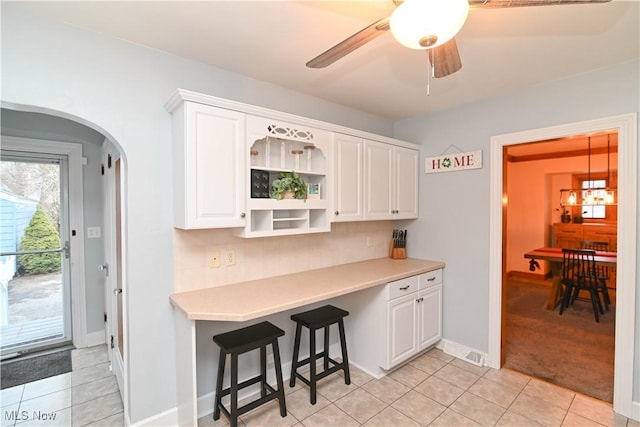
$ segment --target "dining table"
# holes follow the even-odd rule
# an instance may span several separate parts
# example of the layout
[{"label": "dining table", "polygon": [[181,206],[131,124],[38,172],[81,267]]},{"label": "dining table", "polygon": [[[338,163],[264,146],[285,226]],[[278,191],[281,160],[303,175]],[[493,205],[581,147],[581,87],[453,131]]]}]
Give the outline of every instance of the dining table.
[{"label": "dining table", "polygon": [[[531,272],[537,268],[541,268],[538,261],[548,261],[549,263],[552,276],[552,283],[546,307],[549,310],[554,310],[560,303],[562,296],[562,284],[561,286],[563,258],[562,248],[548,247],[543,247],[528,251],[524,254],[524,258],[529,259],[530,267]],[[596,251],[594,258],[596,265],[609,266],[615,266],[617,262],[617,252]]]}]

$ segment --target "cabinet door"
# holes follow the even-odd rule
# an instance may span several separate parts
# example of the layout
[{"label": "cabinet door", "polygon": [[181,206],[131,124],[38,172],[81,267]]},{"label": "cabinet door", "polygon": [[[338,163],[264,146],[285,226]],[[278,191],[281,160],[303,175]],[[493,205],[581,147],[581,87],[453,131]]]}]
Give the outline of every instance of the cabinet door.
[{"label": "cabinet door", "polygon": [[582,238],[582,226],[575,224],[554,224],[554,247],[561,248],[570,248],[575,249],[580,248],[580,241]]},{"label": "cabinet door", "polygon": [[176,205],[175,226],[181,228],[198,228],[243,227],[245,222],[243,215],[245,203],[244,192],[244,146],[245,114],[195,103],[186,102],[184,114],[184,137],[179,140],[183,147],[176,147],[178,152],[184,149],[183,156],[176,156],[176,175],[184,177],[184,185],[175,187]]},{"label": "cabinet door", "polygon": [[583,228],[583,235],[582,239],[590,241],[604,242],[608,243],[608,249],[613,252],[617,252],[617,227],[614,225],[592,225],[594,226],[584,225]]},{"label": "cabinet door", "polygon": [[423,350],[436,343],[441,339],[442,335],[442,284],[418,292],[417,304],[418,332],[419,332],[418,351]]},{"label": "cabinet door", "polygon": [[363,139],[347,135],[338,134],[334,134],[334,212],[333,221],[338,222],[363,220],[363,214],[362,206],[363,200],[363,171],[362,169],[363,157],[362,153]]},{"label": "cabinet door", "polygon": [[411,294],[388,302],[387,313],[387,341],[387,363],[386,370],[416,354],[417,350],[416,317],[416,293]]},{"label": "cabinet door", "polygon": [[410,149],[402,147],[395,147],[394,157],[395,161],[395,181],[394,185],[395,189],[395,214],[394,218],[399,219],[418,218],[418,190],[419,168],[419,154],[417,150]]},{"label": "cabinet door", "polygon": [[393,178],[393,146],[391,145],[365,140],[365,203],[364,220],[374,220],[395,219],[392,213],[393,207],[393,196],[392,192]]}]

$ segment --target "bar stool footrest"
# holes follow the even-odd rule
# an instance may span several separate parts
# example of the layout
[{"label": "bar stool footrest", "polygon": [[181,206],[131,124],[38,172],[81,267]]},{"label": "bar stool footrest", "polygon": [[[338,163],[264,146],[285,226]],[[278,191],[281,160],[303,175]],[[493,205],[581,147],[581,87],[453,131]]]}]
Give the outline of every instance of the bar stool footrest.
[{"label": "bar stool footrest", "polygon": [[[268,392],[265,396],[257,399],[238,408],[237,411],[238,416],[242,415],[256,408],[269,401],[280,398],[280,393],[269,384],[265,383],[264,385]],[[260,382],[261,378],[262,377],[258,376],[238,384],[238,390]],[[220,404],[220,409],[228,418],[232,417],[230,413],[224,405]],[[222,391],[221,396],[222,397],[230,394],[231,389],[228,388]]]},{"label": "bar stool footrest", "polygon": [[[316,380],[319,380],[331,374],[344,369],[344,363],[336,361],[330,357],[327,357],[328,362],[332,363],[333,366],[320,372],[316,372]],[[296,372],[295,376],[308,386],[311,386],[311,381],[305,377],[300,373]],[[297,364],[298,368],[305,365],[310,363],[310,358],[306,358]],[[323,351],[316,356],[317,360],[325,356]]]}]

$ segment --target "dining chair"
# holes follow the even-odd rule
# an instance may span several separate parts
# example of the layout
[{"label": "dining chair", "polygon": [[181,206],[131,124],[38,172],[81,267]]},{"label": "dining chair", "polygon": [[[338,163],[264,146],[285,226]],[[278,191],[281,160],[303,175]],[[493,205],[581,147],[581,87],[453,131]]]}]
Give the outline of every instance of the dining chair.
[{"label": "dining chair", "polygon": [[577,299],[579,292],[583,290],[589,292],[591,302],[596,322],[599,322],[599,315],[604,313],[600,299],[599,294],[600,281],[595,270],[595,250],[587,249],[566,249],[562,249],[563,257],[562,283],[565,287],[559,311],[560,315]]},{"label": "dining chair", "polygon": [[[597,264],[596,263],[595,269],[598,276],[600,285],[598,289],[601,294],[602,294],[605,307],[608,312],[609,310],[609,304],[612,302],[608,291],[607,283],[610,279],[610,274],[609,267]],[[608,242],[580,240],[580,249],[592,249],[596,251],[609,251],[609,246]]]}]

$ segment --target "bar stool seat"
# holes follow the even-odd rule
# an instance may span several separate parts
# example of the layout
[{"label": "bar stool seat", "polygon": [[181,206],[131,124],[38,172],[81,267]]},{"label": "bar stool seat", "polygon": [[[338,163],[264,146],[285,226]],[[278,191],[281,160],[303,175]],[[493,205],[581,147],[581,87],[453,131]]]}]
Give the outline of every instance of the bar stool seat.
[{"label": "bar stool seat", "polygon": [[[296,331],[292,361],[292,367],[290,379],[290,387],[294,387],[297,378],[310,387],[310,403],[315,405],[317,396],[317,381],[331,374],[341,370],[344,372],[345,384],[350,385],[350,376],[343,318],[348,316],[349,312],[330,305],[292,315],[291,319],[296,322]],[[338,362],[329,356],[329,336],[330,326],[337,323],[339,331],[342,356],[342,362]],[[301,333],[303,326],[309,329],[309,342],[310,346],[309,357],[298,362]],[[324,328],[324,348],[322,352],[316,354],[316,330]],[[309,380],[296,371],[308,363],[310,367]],[[323,372],[316,373],[316,360],[323,358]]]},{"label": "bar stool seat", "polygon": [[[285,331],[268,322],[262,322],[255,325],[213,336],[213,340],[220,348],[213,419],[218,420],[222,411],[228,419],[232,427],[236,427],[239,416],[264,404],[274,399],[279,399],[280,413],[282,417],[286,417],[287,413],[285,399],[281,363],[279,354],[278,337],[283,336]],[[260,349],[260,374],[238,384],[238,355],[251,351],[256,349]],[[238,407],[238,391],[244,388],[260,382],[260,398],[241,407]],[[267,383],[266,362],[266,349],[269,344],[272,346],[277,385],[277,390]],[[231,356],[230,378],[231,377],[230,387],[222,389],[226,358],[227,354]],[[226,409],[221,401],[222,397],[230,394],[230,410]]]}]

